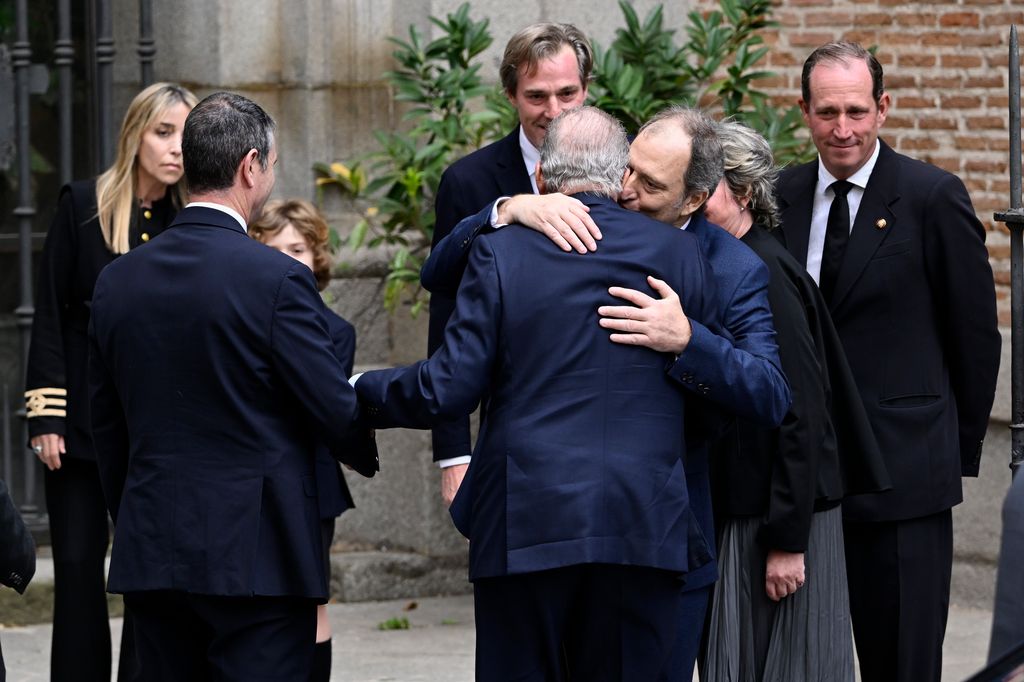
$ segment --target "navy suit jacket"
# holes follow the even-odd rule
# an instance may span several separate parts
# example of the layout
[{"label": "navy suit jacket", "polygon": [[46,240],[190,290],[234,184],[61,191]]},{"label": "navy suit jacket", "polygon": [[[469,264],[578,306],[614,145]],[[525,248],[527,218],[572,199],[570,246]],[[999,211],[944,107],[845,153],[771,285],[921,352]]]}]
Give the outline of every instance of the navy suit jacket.
[{"label": "navy suit jacket", "polygon": [[[525,167],[519,142],[519,125],[507,136],[464,157],[450,166],[443,174],[437,190],[432,248],[437,246],[452,230],[460,220],[475,213],[498,197],[533,192],[529,174]],[[434,461],[468,455],[472,450],[468,416],[460,416],[458,419],[438,425],[433,429],[432,438]],[[454,310],[456,284],[450,291],[432,292],[429,307],[428,354],[434,353],[443,341],[445,327]]]},{"label": "navy suit jacket", "polygon": [[[732,415],[739,415],[767,428],[778,426],[787,410],[790,400],[789,387],[782,372],[767,295],[769,278],[767,267],[753,251],[726,231],[707,221],[701,212],[692,217],[686,231],[695,237],[713,272],[719,309],[702,322],[688,309],[693,333],[689,346],[668,369],[668,374],[700,401],[689,400],[690,414],[685,465],[691,505],[705,535],[710,540],[714,535],[707,441],[718,432],[715,428],[707,429],[702,422],[712,416],[704,409],[707,401]],[[488,231],[493,202],[476,214],[461,221],[452,232],[433,249],[421,272],[421,282],[433,294],[452,295],[459,285],[470,247],[477,235]],[[712,561],[687,576],[686,587],[693,590],[713,583],[717,577],[717,565]]]},{"label": "navy suit jacket", "polygon": [[[943,511],[962,501],[961,475],[976,476],[996,384],[1001,344],[997,323],[994,284],[983,232],[963,183],[955,175],[897,153],[880,140],[881,148],[854,223],[829,307],[893,484],[891,492],[853,497],[843,502],[844,517],[851,520],[882,521],[915,518]],[[799,263],[805,265],[818,161],[784,171],[777,185],[784,243]]]},{"label": "navy suit jacket", "polygon": [[684,305],[696,317],[713,317],[717,309],[713,281],[693,236],[624,209],[609,199],[580,194],[605,237],[598,252],[584,256],[562,252],[541,234],[525,229],[505,229],[475,241],[443,345],[430,359],[408,367],[363,374],[356,387],[376,427],[427,427],[440,419],[469,413],[486,392],[480,434],[467,476],[451,508],[458,529],[470,538],[470,579],[536,571],[583,563],[631,564],[685,572],[710,560],[706,544],[689,508],[683,464],[683,394],[664,373],[671,357],[643,348],[611,343],[597,321],[597,307],[615,302],[606,291],[614,283],[647,291],[646,276],[653,273],[679,291]]},{"label": "navy suit jacket", "polygon": [[[326,442],[321,442],[316,448],[316,470],[320,515],[321,519],[327,520],[338,516],[355,505],[340,465],[339,461],[346,458],[346,453],[332,453]],[[355,328],[347,321],[329,309],[325,309],[326,317],[335,354],[342,365],[345,378],[351,376],[353,368],[356,342]]]},{"label": "navy suit jacket", "polygon": [[[116,260],[101,273],[94,292],[90,330],[91,415],[102,485],[115,525],[108,589],[112,592],[175,590],[208,595],[326,597],[314,461],[316,442],[327,441],[333,452],[364,453],[349,442],[360,435],[357,401],[332,346],[324,306],[308,266],[250,239],[232,217],[211,207],[184,208],[167,232]],[[375,469],[374,462],[351,461],[356,467]]]}]

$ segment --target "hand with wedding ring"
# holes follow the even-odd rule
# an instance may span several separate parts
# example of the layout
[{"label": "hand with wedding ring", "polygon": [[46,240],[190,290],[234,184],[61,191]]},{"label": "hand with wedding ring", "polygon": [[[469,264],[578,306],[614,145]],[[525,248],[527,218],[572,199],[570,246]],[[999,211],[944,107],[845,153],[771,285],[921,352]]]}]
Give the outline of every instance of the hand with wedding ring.
[{"label": "hand with wedding ring", "polygon": [[804,554],[788,552],[773,549],[768,552],[766,563],[766,594],[772,601],[777,601],[798,591],[805,583],[805,569]]},{"label": "hand with wedding ring", "polygon": [[42,463],[51,471],[61,468],[61,455],[66,453],[64,436],[59,434],[52,434],[43,434],[33,437],[30,442],[33,450]]}]

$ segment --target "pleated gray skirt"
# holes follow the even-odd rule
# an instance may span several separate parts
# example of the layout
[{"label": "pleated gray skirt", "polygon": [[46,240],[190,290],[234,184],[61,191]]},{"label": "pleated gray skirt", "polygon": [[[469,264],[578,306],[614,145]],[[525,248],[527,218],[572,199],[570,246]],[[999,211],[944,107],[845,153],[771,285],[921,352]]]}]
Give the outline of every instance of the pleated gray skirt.
[{"label": "pleated gray skirt", "polygon": [[765,590],[765,570],[766,552],[756,541],[759,518],[740,518],[727,522],[719,551],[720,578],[715,587],[708,636],[708,652],[699,678],[705,682],[853,682],[855,678],[852,637],[840,507],[813,515],[808,548],[805,557],[805,586],[777,603],[768,599]]}]

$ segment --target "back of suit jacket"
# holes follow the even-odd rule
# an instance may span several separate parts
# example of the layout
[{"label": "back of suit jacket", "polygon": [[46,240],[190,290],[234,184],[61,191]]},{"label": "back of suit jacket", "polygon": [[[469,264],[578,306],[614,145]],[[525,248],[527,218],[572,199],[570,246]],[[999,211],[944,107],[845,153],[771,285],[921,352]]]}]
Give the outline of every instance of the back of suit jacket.
[{"label": "back of suit jacket", "polygon": [[[95,289],[91,327],[92,418],[104,491],[116,524],[108,588],[113,592],[167,589],[205,594],[325,597],[313,452],[319,438],[342,450],[359,410],[333,350],[322,303],[308,267],[249,238],[228,214],[210,208],[188,207],[163,236],[118,259],[102,273]],[[143,291],[134,285],[141,280],[149,283]]]},{"label": "back of suit jacket", "polygon": [[606,290],[614,284],[648,291],[647,274],[664,279],[680,294],[687,313],[700,320],[716,309],[708,269],[692,235],[623,209],[608,199],[580,194],[604,235],[599,251],[585,256],[563,253],[543,236],[530,230],[506,229],[476,240],[443,345],[431,359],[406,368],[366,373],[356,387],[380,426],[426,427],[438,419],[468,413],[487,392],[480,433],[468,475],[451,509],[457,525],[470,539],[470,578],[536,571],[582,563],[620,563],[684,571],[710,560],[690,508],[682,465],[684,393],[664,372],[673,358],[644,348],[613,344],[598,323],[597,306],[616,303]]},{"label": "back of suit jacket", "polygon": [[[880,141],[881,149],[857,213],[829,307],[893,484],[891,492],[853,497],[843,503],[845,519],[875,521],[916,518],[948,509],[962,500],[961,475],[977,475],[983,439],[994,396],[1001,342],[996,319],[994,285],[982,229],[963,184],[955,175],[899,154]],[[817,178],[817,161],[783,172],[778,185],[784,242],[801,264],[806,263],[811,209]]]}]

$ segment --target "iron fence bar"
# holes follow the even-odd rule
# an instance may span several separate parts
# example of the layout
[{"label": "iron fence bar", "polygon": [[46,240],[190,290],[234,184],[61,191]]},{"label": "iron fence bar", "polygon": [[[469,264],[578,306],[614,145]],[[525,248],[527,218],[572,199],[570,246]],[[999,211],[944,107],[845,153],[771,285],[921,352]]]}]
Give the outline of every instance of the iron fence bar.
[{"label": "iron fence bar", "polygon": [[1021,194],[1021,129],[1019,47],[1016,26],[1011,26],[1009,48],[1009,116],[1010,138],[1009,164],[1010,168],[1010,210],[994,215],[995,220],[1005,223],[1010,231],[1011,255],[1011,444],[1010,470],[1015,477],[1024,460],[1024,213]]},{"label": "iron fence bar", "polygon": [[[30,159],[30,131],[29,70],[31,66],[31,47],[28,37],[28,15],[26,0],[16,0],[16,40],[12,47],[12,63],[15,76],[16,122],[16,146],[18,161],[18,204],[14,211],[19,223],[19,283],[20,303],[15,312],[19,332],[21,352],[21,382],[25,380],[33,306],[32,297],[32,224],[36,212],[33,204]],[[24,495],[21,507],[24,514],[33,515],[38,511],[35,502],[35,467],[31,465],[30,452],[26,447],[20,447],[26,462],[24,473]],[[23,423],[23,443],[27,443],[27,430]]]},{"label": "iron fence bar", "polygon": [[13,468],[12,464],[13,454],[13,450],[11,446],[11,417],[9,393],[9,385],[5,383],[3,386],[2,407],[3,411],[3,456],[4,460],[3,465],[4,481],[13,481]]},{"label": "iron fence bar", "polygon": [[113,65],[115,50],[112,32],[112,14],[109,0],[96,0],[96,43],[95,47],[96,63],[96,82],[98,137],[98,166],[96,170],[97,175],[110,166],[113,159],[113,130],[112,111]]},{"label": "iron fence bar", "polygon": [[57,6],[58,14],[58,33],[54,51],[54,61],[58,74],[58,83],[59,95],[58,128],[60,156],[59,165],[60,181],[62,185],[70,182],[73,178],[72,133],[72,106],[73,102],[72,71],[74,52],[71,36],[71,19],[70,0],[58,0]]},{"label": "iron fence bar", "polygon": [[154,79],[153,70],[153,64],[156,51],[155,43],[152,32],[152,5],[151,0],[139,0],[139,11],[140,33],[138,51],[141,69],[142,89],[152,84]]}]

